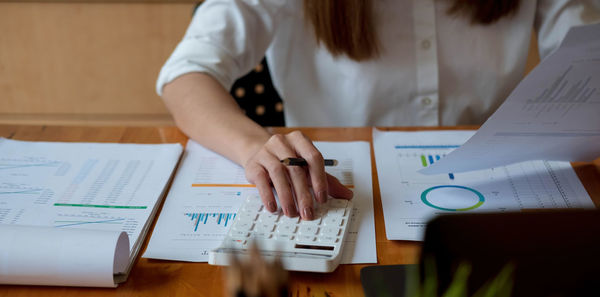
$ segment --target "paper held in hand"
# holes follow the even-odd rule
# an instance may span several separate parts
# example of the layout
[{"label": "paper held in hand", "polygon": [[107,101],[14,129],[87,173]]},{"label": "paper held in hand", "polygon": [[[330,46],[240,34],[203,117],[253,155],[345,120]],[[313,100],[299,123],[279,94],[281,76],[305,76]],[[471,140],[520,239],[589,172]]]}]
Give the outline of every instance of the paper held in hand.
[{"label": "paper held in hand", "polygon": [[571,28],[556,52],[544,59],[515,89],[502,105],[466,143],[434,164],[418,172],[425,174],[439,174],[451,172],[462,172],[495,167],[530,160],[569,161],[591,161],[600,156],[600,24]]}]

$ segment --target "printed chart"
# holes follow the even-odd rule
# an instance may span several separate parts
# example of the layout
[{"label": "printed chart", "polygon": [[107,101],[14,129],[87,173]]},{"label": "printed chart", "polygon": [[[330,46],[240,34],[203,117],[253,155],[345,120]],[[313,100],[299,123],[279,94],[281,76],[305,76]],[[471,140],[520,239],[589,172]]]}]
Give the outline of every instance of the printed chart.
[{"label": "printed chart", "polygon": [[[188,141],[182,162],[156,225],[144,257],[162,259],[201,262],[207,262],[209,251],[218,247],[225,236],[243,200],[249,195],[257,195],[257,188],[246,180],[243,168],[192,141]],[[335,157],[339,162],[338,166],[327,168],[328,172],[336,177],[345,185],[355,191],[354,208],[344,249],[343,263],[370,263],[376,261],[376,256],[372,202],[369,148],[368,143],[315,143],[324,156]]]},{"label": "printed chart", "polygon": [[462,173],[450,173],[434,175],[424,175],[417,172],[421,169],[427,167],[439,160],[466,141],[474,132],[468,131],[409,132],[383,132],[375,131],[374,142],[387,234],[388,239],[413,240],[421,240],[427,221],[439,214],[473,212],[492,212],[528,209],[563,208],[577,208],[594,207],[592,202],[569,164],[565,162],[531,161],[489,169]]},{"label": "printed chart", "polygon": [[39,142],[16,141],[0,138],[0,224],[45,226],[127,232],[132,243],[136,243],[139,236],[143,232],[144,223],[151,213],[169,177],[169,173],[175,165],[181,149],[178,145],[146,145],[81,143]]},{"label": "printed chart", "polygon": [[224,228],[226,228],[236,216],[236,213],[185,213],[185,216],[189,218],[192,224],[193,232],[198,232],[198,228],[204,226],[208,225],[212,227],[213,225],[221,226]]}]

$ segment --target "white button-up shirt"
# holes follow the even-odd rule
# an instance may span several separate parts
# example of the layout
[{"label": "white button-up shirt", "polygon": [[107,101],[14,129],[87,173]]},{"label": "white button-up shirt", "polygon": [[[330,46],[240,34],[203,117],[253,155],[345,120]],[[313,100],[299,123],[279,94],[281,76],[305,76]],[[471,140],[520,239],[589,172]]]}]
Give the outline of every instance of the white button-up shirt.
[{"label": "white button-up shirt", "polygon": [[312,28],[303,17],[302,0],[207,0],[197,11],[184,37],[162,69],[157,82],[157,92],[161,95],[163,86],[177,77],[190,72],[207,72],[229,90],[235,80],[248,72],[266,55],[274,85],[283,99],[286,124],[290,126],[419,126],[482,124],[505,99],[523,76],[533,27],[538,34],[540,56],[545,57],[557,47],[571,26],[600,22],[600,0],[522,0],[516,13],[491,25],[473,25],[466,16],[447,15],[451,0],[373,0],[377,35],[381,45],[380,56],[367,61],[356,62],[344,56],[334,57],[322,46],[317,45]]}]

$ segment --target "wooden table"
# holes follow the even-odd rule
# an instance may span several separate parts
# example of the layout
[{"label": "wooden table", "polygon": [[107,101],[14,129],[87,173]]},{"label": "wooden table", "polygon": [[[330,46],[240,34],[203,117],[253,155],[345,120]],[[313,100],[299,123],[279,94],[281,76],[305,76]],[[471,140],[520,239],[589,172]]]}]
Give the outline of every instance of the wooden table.
[{"label": "wooden table", "polygon": [[[138,258],[127,282],[114,289],[22,286],[0,286],[0,296],[144,296],[223,296],[222,268],[211,266],[205,263],[190,263],[155,260]],[[22,140],[53,141],[106,142],[140,143],[167,143],[178,142],[185,146],[188,138],[175,127],[85,127],[0,125],[0,137]],[[363,296],[360,280],[360,269],[368,265],[342,265],[332,274],[291,273],[291,292],[294,297]],[[417,262],[420,250],[420,244],[415,242],[389,241],[385,237],[382,207],[373,151],[371,149],[377,254],[379,264],[405,264]],[[314,140],[343,141],[361,140],[371,141],[371,128],[302,128],[301,131]],[[600,159],[592,163],[573,163],[575,170],[597,207],[600,206]],[[433,128],[394,128],[392,130],[430,130]],[[273,128],[272,133],[283,133],[291,130],[284,128]],[[477,127],[454,127],[442,129],[472,129]]]}]

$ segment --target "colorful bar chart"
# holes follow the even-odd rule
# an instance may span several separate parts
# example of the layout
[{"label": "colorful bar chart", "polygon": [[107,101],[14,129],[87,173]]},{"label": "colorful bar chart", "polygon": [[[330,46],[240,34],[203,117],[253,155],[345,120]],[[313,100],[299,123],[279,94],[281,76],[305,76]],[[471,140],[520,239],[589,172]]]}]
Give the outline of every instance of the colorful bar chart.
[{"label": "colorful bar chart", "polygon": [[[425,167],[426,167],[429,165],[434,164],[434,162],[439,160],[441,159],[440,155],[421,155],[420,157],[422,166]],[[449,173],[448,175],[451,180],[454,180],[455,178],[453,173]],[[444,154],[442,157],[445,156]],[[429,163],[427,162],[428,160],[429,162]]]},{"label": "colorful bar chart", "polygon": [[231,220],[232,221],[236,216],[236,213],[185,213],[185,216],[187,216],[193,224],[195,233],[197,231],[200,224],[206,225],[210,223],[213,224],[221,225],[226,228]]},{"label": "colorful bar chart", "polygon": [[[459,145],[397,145],[394,149],[415,150],[439,150],[446,151],[449,149],[454,149],[459,147]],[[441,154],[434,154],[424,153],[420,155],[420,163],[422,167],[426,167],[434,163],[442,158],[445,154],[439,155]],[[455,179],[454,173],[449,173],[448,175],[451,180]]]}]

